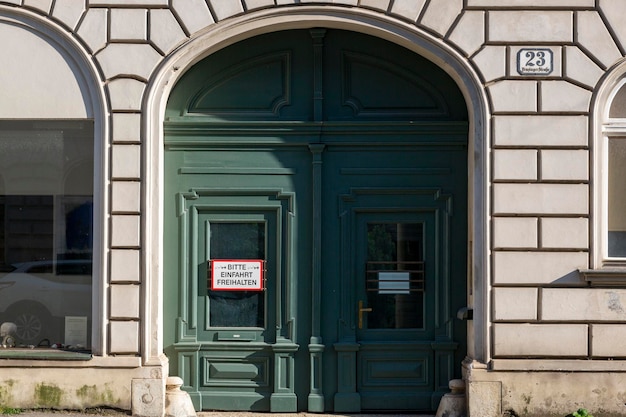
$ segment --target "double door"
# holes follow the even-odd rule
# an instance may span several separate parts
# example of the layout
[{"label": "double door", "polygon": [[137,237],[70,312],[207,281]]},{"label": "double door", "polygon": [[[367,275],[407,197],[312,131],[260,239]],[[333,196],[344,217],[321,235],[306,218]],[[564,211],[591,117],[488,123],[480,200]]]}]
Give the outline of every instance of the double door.
[{"label": "double door", "polygon": [[[458,377],[465,348],[465,323],[455,320],[455,312],[466,300],[466,238],[467,126],[452,100],[462,100],[459,93],[449,94],[451,80],[407,51],[361,34],[330,30],[313,30],[265,35],[228,48],[199,64],[176,86],[167,109],[165,162],[165,352],[169,356],[171,373],[181,375],[197,409],[249,410],[281,412],[302,411],[435,410],[451,378]],[[217,265],[233,268],[217,283]],[[249,272],[247,265],[261,265],[261,274]],[[387,56],[371,56],[368,45],[380,46],[373,49]],[[260,279],[261,286],[249,286],[248,278]],[[406,68],[407,61],[416,58],[415,68]],[[417,114],[433,120],[413,121]]]}]

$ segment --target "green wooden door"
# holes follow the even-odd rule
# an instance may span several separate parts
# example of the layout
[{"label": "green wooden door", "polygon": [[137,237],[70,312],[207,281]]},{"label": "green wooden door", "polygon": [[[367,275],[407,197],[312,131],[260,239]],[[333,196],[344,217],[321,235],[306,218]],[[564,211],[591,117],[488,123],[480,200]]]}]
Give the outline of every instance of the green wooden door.
[{"label": "green wooden door", "polygon": [[[454,312],[466,303],[467,116],[461,94],[444,72],[410,51],[366,35],[336,30],[315,29],[273,33],[246,40],[217,52],[195,65],[176,85],[167,106],[165,126],[165,250],[164,281],[166,300],[164,307],[165,347],[172,373],[182,377],[197,409],[283,411],[435,410],[450,378],[459,377],[465,346],[464,324],[454,319]],[[260,261],[264,269],[264,289],[215,290],[211,283],[215,261]]]}]

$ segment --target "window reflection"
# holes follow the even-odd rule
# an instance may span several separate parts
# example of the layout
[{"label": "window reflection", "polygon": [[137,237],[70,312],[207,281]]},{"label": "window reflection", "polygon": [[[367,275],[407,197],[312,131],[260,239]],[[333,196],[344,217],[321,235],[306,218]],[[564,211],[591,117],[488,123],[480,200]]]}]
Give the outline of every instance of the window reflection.
[{"label": "window reflection", "polygon": [[626,140],[622,139],[609,139],[608,146],[608,255],[611,257],[626,257],[626,216],[623,215],[626,211],[626,181],[623,180],[626,178]]},{"label": "window reflection", "polygon": [[373,309],[367,316],[367,328],[376,329],[424,328],[423,310],[424,294],[423,229],[422,223],[369,223],[367,227],[368,251],[366,273],[367,306]]},{"label": "window reflection", "polygon": [[18,346],[39,345],[43,346],[71,344],[73,348],[81,349],[89,347],[92,289],[93,200],[93,123],[89,121],[0,121],[0,231],[0,322],[10,321],[17,325],[16,341]]}]

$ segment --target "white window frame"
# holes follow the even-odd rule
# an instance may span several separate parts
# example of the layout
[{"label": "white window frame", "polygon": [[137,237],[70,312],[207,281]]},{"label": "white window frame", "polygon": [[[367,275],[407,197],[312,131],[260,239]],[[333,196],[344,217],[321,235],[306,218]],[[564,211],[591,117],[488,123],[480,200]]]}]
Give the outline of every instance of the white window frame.
[{"label": "white window frame", "polygon": [[580,271],[582,278],[592,286],[626,286],[626,257],[609,257],[608,252],[608,182],[609,178],[608,165],[608,147],[610,139],[626,138],[626,115],[622,118],[609,118],[612,102],[622,87],[626,88],[626,72],[624,66],[615,71],[599,89],[599,93],[596,98],[595,117],[595,123],[591,133],[594,137],[592,150],[593,176],[592,180],[593,188],[593,216],[592,231],[593,243],[590,269]]}]

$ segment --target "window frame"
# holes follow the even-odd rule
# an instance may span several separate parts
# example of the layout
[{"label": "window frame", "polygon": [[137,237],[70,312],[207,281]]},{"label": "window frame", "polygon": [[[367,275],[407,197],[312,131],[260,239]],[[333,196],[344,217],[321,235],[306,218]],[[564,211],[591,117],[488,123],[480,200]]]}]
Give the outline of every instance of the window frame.
[{"label": "window frame", "polygon": [[595,124],[591,133],[594,137],[592,151],[593,176],[592,187],[592,212],[593,218],[591,234],[593,239],[591,247],[590,268],[580,270],[581,277],[591,286],[626,286],[626,257],[611,257],[608,253],[608,226],[609,214],[608,210],[609,178],[608,155],[609,141],[613,139],[621,139],[626,140],[626,114],[622,117],[610,117],[610,110],[615,98],[623,87],[626,94],[626,76],[621,69],[619,76],[608,82],[603,92],[601,88],[597,101]]}]

